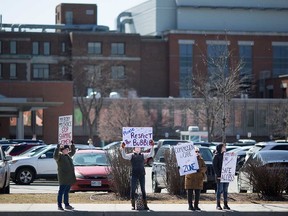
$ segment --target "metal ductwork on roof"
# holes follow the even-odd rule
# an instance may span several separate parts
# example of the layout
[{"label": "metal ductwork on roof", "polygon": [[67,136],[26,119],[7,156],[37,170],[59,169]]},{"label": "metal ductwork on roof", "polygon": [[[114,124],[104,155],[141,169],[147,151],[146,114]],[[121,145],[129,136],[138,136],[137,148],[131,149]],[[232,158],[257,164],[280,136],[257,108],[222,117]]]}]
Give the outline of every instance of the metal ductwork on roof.
[{"label": "metal ductwork on roof", "polygon": [[119,32],[123,32],[124,34],[125,30],[125,24],[128,23],[130,24],[133,23],[132,13],[130,12],[123,12],[119,14],[117,18],[117,31]]}]

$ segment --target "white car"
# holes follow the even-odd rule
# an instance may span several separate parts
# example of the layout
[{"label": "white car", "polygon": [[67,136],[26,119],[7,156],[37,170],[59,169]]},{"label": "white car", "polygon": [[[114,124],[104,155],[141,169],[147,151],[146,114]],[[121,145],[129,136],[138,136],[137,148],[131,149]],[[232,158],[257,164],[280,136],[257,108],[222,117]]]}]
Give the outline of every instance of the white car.
[{"label": "white car", "polygon": [[[22,156],[13,157],[10,163],[11,175],[11,179],[14,183],[27,185],[33,183],[34,180],[39,178],[48,179],[57,179],[57,164],[54,158],[53,159],[53,154],[57,145],[56,144],[48,145],[39,151],[31,155],[20,157]],[[88,145],[75,144],[76,149],[85,149],[90,148]]]},{"label": "white car", "polygon": [[8,162],[8,161],[12,159],[12,157],[10,156],[5,156],[5,155],[0,145],[0,193],[5,194],[9,194],[10,192],[10,168]]}]

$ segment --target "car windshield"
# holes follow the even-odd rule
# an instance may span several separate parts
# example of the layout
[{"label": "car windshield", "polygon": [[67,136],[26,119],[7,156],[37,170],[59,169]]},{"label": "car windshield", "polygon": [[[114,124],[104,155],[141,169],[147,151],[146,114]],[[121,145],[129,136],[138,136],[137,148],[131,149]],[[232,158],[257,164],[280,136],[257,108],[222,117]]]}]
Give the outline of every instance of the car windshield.
[{"label": "car windshield", "polygon": [[75,166],[108,166],[108,164],[106,154],[102,153],[101,154],[93,153],[78,153],[80,154],[75,154],[73,158],[73,162]]},{"label": "car windshield", "polygon": [[200,152],[201,155],[204,161],[212,161],[212,155],[213,157],[211,150],[207,148],[208,149],[204,148],[199,148]]}]

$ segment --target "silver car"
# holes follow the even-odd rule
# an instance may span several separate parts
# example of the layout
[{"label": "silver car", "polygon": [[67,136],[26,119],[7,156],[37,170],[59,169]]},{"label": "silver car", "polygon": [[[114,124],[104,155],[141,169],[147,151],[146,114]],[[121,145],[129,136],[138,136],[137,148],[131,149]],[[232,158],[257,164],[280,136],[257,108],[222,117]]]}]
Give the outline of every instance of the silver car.
[{"label": "silver car", "polygon": [[8,161],[12,159],[12,157],[10,156],[5,156],[5,155],[0,145],[0,193],[5,194],[9,194],[10,192],[10,169]]}]

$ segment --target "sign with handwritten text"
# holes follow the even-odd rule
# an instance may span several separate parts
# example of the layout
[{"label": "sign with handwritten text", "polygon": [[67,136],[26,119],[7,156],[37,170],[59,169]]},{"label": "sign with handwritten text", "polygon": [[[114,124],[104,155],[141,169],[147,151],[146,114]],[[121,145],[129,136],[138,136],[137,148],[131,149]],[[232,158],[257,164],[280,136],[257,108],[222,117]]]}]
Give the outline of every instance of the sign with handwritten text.
[{"label": "sign with handwritten text", "polygon": [[72,136],[72,132],[73,120],[72,115],[67,115],[65,116],[59,116],[58,125],[58,143],[61,145],[67,145],[71,144]]},{"label": "sign with handwritten text", "polygon": [[191,173],[195,173],[199,169],[199,165],[197,160],[197,156],[195,152],[195,147],[193,142],[188,142],[190,143],[179,143],[178,145],[174,146],[174,149],[176,156],[177,163],[179,167],[179,170],[180,176],[186,175]]},{"label": "sign with handwritten text", "polygon": [[153,128],[151,127],[123,127],[122,130],[122,134],[123,140],[125,143],[127,148],[128,147],[148,147],[150,146],[149,143],[150,140],[153,140]]},{"label": "sign with handwritten text", "polygon": [[221,175],[221,182],[232,182],[234,180],[236,168],[237,156],[237,154],[233,153],[225,152],[223,156],[223,161]]}]

